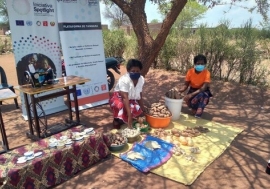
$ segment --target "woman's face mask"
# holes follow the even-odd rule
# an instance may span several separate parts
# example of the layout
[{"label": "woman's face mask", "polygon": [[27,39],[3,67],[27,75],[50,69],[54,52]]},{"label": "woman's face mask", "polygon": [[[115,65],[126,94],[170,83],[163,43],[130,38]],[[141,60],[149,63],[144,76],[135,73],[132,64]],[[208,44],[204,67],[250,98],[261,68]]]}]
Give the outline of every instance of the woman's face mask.
[{"label": "woman's face mask", "polygon": [[129,72],[129,75],[132,80],[138,80],[140,78],[141,74],[139,73],[133,72]]},{"label": "woman's face mask", "polygon": [[199,72],[203,71],[205,69],[205,65],[195,65],[195,70]]}]

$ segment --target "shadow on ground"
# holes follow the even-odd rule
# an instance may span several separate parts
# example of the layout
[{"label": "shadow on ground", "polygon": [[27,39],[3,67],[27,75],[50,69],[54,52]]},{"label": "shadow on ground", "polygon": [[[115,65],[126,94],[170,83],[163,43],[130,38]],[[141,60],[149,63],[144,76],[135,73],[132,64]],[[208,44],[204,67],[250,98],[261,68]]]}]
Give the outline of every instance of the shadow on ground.
[{"label": "shadow on ground", "polygon": [[[261,89],[255,87],[217,81],[212,81],[211,88],[214,95],[204,113],[203,118],[224,124],[244,128],[244,131],[234,140],[229,148],[204,171],[192,185],[188,187],[178,183],[151,173],[147,174],[140,173],[134,168],[114,156],[94,166],[62,184],[56,187],[57,188],[127,188],[203,188],[209,189],[214,188],[268,188],[270,176],[265,173],[266,163],[270,156],[270,129],[269,125],[270,109],[270,100],[269,102],[270,91]],[[148,104],[159,101],[164,102],[164,93],[173,87],[181,85],[184,81],[184,76],[174,72],[168,72],[161,70],[150,70],[146,77],[146,83],[144,91],[144,96]],[[6,128],[9,142],[12,148],[32,142],[24,135],[28,129],[28,125],[21,115],[21,109],[16,109],[13,100],[4,102],[1,107]],[[92,127],[101,132],[110,130],[112,126],[112,114],[108,104],[80,111],[80,117],[82,123]],[[48,116],[50,124],[61,122],[68,116],[67,111],[64,111]],[[16,72],[11,68],[5,68],[11,70],[8,75],[9,79],[15,84],[11,77],[16,78]],[[182,113],[189,113],[187,107],[183,104]],[[125,68],[122,68],[122,74],[125,73]]]}]

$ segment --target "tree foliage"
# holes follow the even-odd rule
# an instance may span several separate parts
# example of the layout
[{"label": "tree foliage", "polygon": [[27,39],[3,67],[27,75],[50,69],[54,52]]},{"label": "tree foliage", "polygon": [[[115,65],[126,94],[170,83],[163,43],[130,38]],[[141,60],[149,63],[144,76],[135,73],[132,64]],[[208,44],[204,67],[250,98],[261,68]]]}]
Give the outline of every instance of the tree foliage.
[{"label": "tree foliage", "polygon": [[0,15],[2,18],[2,20],[0,24],[3,26],[7,26],[9,25],[8,18],[8,13],[7,9],[6,2],[5,0],[0,0]]},{"label": "tree foliage", "polygon": [[[196,21],[202,18],[203,18],[204,13],[207,11],[207,7],[200,4],[194,0],[189,0],[188,2],[182,11],[179,15],[177,19],[174,24],[174,27],[183,29],[184,28],[189,28],[195,25]],[[160,4],[159,8],[160,12],[163,16],[166,16],[167,12],[170,10],[172,5],[171,2],[166,3]]]},{"label": "tree foliage", "polygon": [[158,19],[154,19],[149,22],[151,23],[159,23],[159,20]]},{"label": "tree foliage", "polygon": [[114,28],[120,28],[121,25],[129,25],[130,23],[129,19],[126,14],[124,14],[122,10],[117,6],[114,4],[110,6],[106,6],[105,11],[103,14],[106,19],[111,20],[111,26]]},{"label": "tree foliage", "polygon": [[[151,2],[159,4],[161,6],[166,3],[170,2],[172,7],[167,11],[162,24],[160,30],[155,39],[151,35],[148,26],[147,21],[147,17],[145,12],[145,8],[146,0],[101,0],[106,3],[109,4],[115,3],[129,18],[133,27],[133,30],[137,38],[138,42],[138,58],[143,62],[144,66],[142,72],[143,75],[147,74],[148,71],[158,54],[164,44],[169,33],[171,28],[175,22],[181,12],[187,4],[188,0],[150,0]],[[254,12],[255,9],[262,14],[265,19],[267,18],[267,13],[269,9],[269,4],[268,0],[256,0],[258,7],[252,7]],[[198,2],[202,3],[208,7],[213,7],[220,4],[226,4],[229,0],[198,0]],[[237,2],[243,2],[247,0],[231,0],[229,3],[233,5]]]}]

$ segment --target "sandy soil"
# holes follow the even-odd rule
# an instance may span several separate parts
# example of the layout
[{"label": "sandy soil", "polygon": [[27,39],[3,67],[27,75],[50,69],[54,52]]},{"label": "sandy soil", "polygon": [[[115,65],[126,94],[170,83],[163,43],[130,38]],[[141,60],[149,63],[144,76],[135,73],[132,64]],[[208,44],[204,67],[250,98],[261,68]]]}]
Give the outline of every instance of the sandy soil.
[{"label": "sandy soil", "polygon": [[[185,186],[181,184],[151,173],[147,174],[143,174],[139,172],[134,168],[117,158],[112,158],[96,165],[64,183],[56,187],[68,189],[93,188],[97,189],[104,188],[108,189],[113,188],[173,188],[205,188],[209,189],[214,188],[222,188],[226,189],[231,188],[268,188],[270,176],[265,173],[266,162],[270,157],[270,128],[269,124],[270,110],[269,89],[268,91],[254,87],[246,86],[241,86],[237,84],[225,83],[218,81],[213,81],[212,88],[214,95],[205,111],[203,118],[246,129],[232,142],[230,147],[216,160],[209,166],[206,169],[191,186]],[[145,97],[148,103],[163,101],[163,93],[173,87],[179,85],[184,82],[184,76],[174,72],[168,72],[161,70],[150,70],[146,77],[146,83],[144,91]],[[27,122],[22,118],[20,109],[16,109],[13,100],[3,101],[1,108],[10,146],[13,148],[32,142],[24,135],[28,128]],[[107,131],[111,129],[112,115],[108,105],[102,105],[102,106],[80,111],[80,116],[83,123],[93,127],[100,131]],[[9,54],[0,56],[0,64],[5,70],[10,84],[17,85],[17,79],[14,59],[13,54]],[[62,122],[67,115],[66,111],[49,116],[49,124],[56,122]],[[185,113],[189,113],[185,105],[182,110]],[[122,74],[126,69],[122,66]]]}]

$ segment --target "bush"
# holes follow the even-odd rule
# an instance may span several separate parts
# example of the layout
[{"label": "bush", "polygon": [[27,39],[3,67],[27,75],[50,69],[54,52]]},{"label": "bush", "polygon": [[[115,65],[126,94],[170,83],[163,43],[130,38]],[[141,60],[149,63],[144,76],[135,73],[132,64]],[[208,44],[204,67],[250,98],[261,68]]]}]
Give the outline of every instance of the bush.
[{"label": "bush", "polygon": [[111,56],[118,57],[123,57],[123,55],[127,42],[125,36],[125,34],[123,30],[115,30],[111,31],[107,30],[104,30],[103,33],[103,37],[105,56],[108,57],[113,57]]},{"label": "bush", "polygon": [[231,80],[241,83],[256,85],[262,85],[262,83],[267,84],[266,78],[269,72],[261,66],[261,61],[265,56],[269,58],[269,40],[264,38],[265,35],[257,29],[253,29],[251,20],[247,21],[241,28],[235,29],[230,29],[230,22],[225,20],[220,22],[219,27],[213,28],[208,28],[207,25],[201,25],[194,34],[190,29],[190,35],[186,34],[188,30],[178,31],[177,34],[172,32],[168,37],[164,46],[159,55],[159,67],[167,69],[176,69],[181,72],[184,73],[193,66],[193,57],[199,53],[207,56],[207,66],[213,78],[220,80],[230,81]]}]

